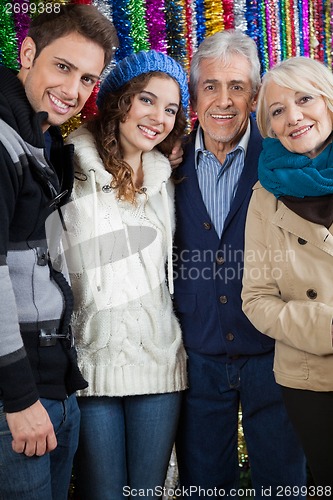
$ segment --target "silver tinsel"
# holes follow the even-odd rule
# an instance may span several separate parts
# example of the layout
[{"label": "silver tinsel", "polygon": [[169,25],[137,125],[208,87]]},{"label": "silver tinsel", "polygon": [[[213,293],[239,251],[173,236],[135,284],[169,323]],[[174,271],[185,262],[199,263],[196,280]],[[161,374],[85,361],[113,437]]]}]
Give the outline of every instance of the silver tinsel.
[{"label": "silver tinsel", "polygon": [[245,15],[246,9],[246,0],[238,0],[234,2],[234,17],[235,29],[241,30],[245,34],[247,30],[247,23]]}]

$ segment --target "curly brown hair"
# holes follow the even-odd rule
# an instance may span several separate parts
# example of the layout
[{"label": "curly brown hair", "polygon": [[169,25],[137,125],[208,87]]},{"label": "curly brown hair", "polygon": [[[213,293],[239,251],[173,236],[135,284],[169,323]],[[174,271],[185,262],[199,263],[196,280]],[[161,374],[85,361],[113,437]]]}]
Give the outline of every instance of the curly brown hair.
[{"label": "curly brown hair", "polygon": [[[96,143],[97,149],[107,171],[112,174],[113,178],[111,185],[117,192],[118,199],[124,199],[133,203],[135,200],[135,194],[141,190],[136,188],[133,181],[133,171],[129,164],[124,161],[122,148],[119,139],[119,123],[124,122],[131,107],[132,98],[143,90],[149,81],[153,76],[157,76],[161,78],[172,78],[168,75],[161,72],[149,72],[136,77],[127,83],[120,89],[108,95],[98,113],[87,125],[88,128],[93,135]],[[176,116],[174,128],[170,133],[156,148],[166,156],[170,154],[176,141],[183,138],[186,129],[187,121],[185,113],[181,104]]]}]

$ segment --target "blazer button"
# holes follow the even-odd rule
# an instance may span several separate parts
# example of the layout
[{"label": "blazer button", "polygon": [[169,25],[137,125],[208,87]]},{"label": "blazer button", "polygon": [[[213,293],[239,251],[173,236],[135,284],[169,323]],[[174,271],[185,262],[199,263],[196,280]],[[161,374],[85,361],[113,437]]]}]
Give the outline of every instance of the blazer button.
[{"label": "blazer button", "polygon": [[203,225],[206,230],[210,230],[212,226],[211,223],[207,222],[204,222]]},{"label": "blazer button", "polygon": [[234,335],[230,332],[226,335],[226,339],[229,341],[233,341],[234,339]]},{"label": "blazer button", "polygon": [[216,263],[220,265],[224,264],[225,263],[225,259],[221,256],[217,256],[216,259]]},{"label": "blazer button", "polygon": [[308,289],[306,293],[307,297],[312,300],[316,299],[317,298],[317,294],[316,290],[312,289]]},{"label": "blazer button", "polygon": [[307,244],[307,241],[299,237],[298,239],[298,243],[301,245],[303,245]]},{"label": "blazer button", "polygon": [[223,295],[219,297],[219,300],[221,304],[226,304],[228,301],[228,299],[226,295]]}]

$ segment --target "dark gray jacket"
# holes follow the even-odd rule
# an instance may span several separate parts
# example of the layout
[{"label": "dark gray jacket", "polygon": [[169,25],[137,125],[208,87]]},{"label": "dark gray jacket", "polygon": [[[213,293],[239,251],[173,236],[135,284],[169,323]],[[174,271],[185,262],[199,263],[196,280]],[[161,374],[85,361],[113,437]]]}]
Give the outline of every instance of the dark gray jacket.
[{"label": "dark gray jacket", "polygon": [[[74,354],[65,341],[57,341],[53,347],[41,347],[37,336],[41,329],[67,330],[72,306],[72,297],[70,289],[63,276],[53,270],[49,262],[45,233],[45,220],[54,209],[52,202],[62,190],[70,192],[72,173],[71,158],[73,149],[64,146],[59,132],[51,130],[57,147],[51,151],[52,166],[46,155],[44,135],[41,126],[46,113],[35,113],[27,100],[23,86],[15,74],[7,68],[0,67],[0,347],[0,398],[4,403],[5,412],[19,411],[31,405],[40,397],[63,399],[69,394],[80,387],[79,378],[73,383]],[[66,178],[59,180],[60,172],[65,173]]]}]

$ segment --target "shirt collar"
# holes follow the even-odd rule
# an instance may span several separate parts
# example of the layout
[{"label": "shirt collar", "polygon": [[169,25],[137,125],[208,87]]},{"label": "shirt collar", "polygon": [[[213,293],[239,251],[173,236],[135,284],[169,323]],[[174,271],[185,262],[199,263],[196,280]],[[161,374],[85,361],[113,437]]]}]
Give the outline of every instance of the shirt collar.
[{"label": "shirt collar", "polygon": [[[195,167],[198,168],[198,156],[199,152],[205,151],[202,127],[199,125],[196,133],[195,142]],[[238,149],[242,149],[244,152],[244,158],[246,155],[250,136],[251,128],[250,121],[249,119],[247,128],[244,134],[238,144],[228,154],[232,153]]]}]

